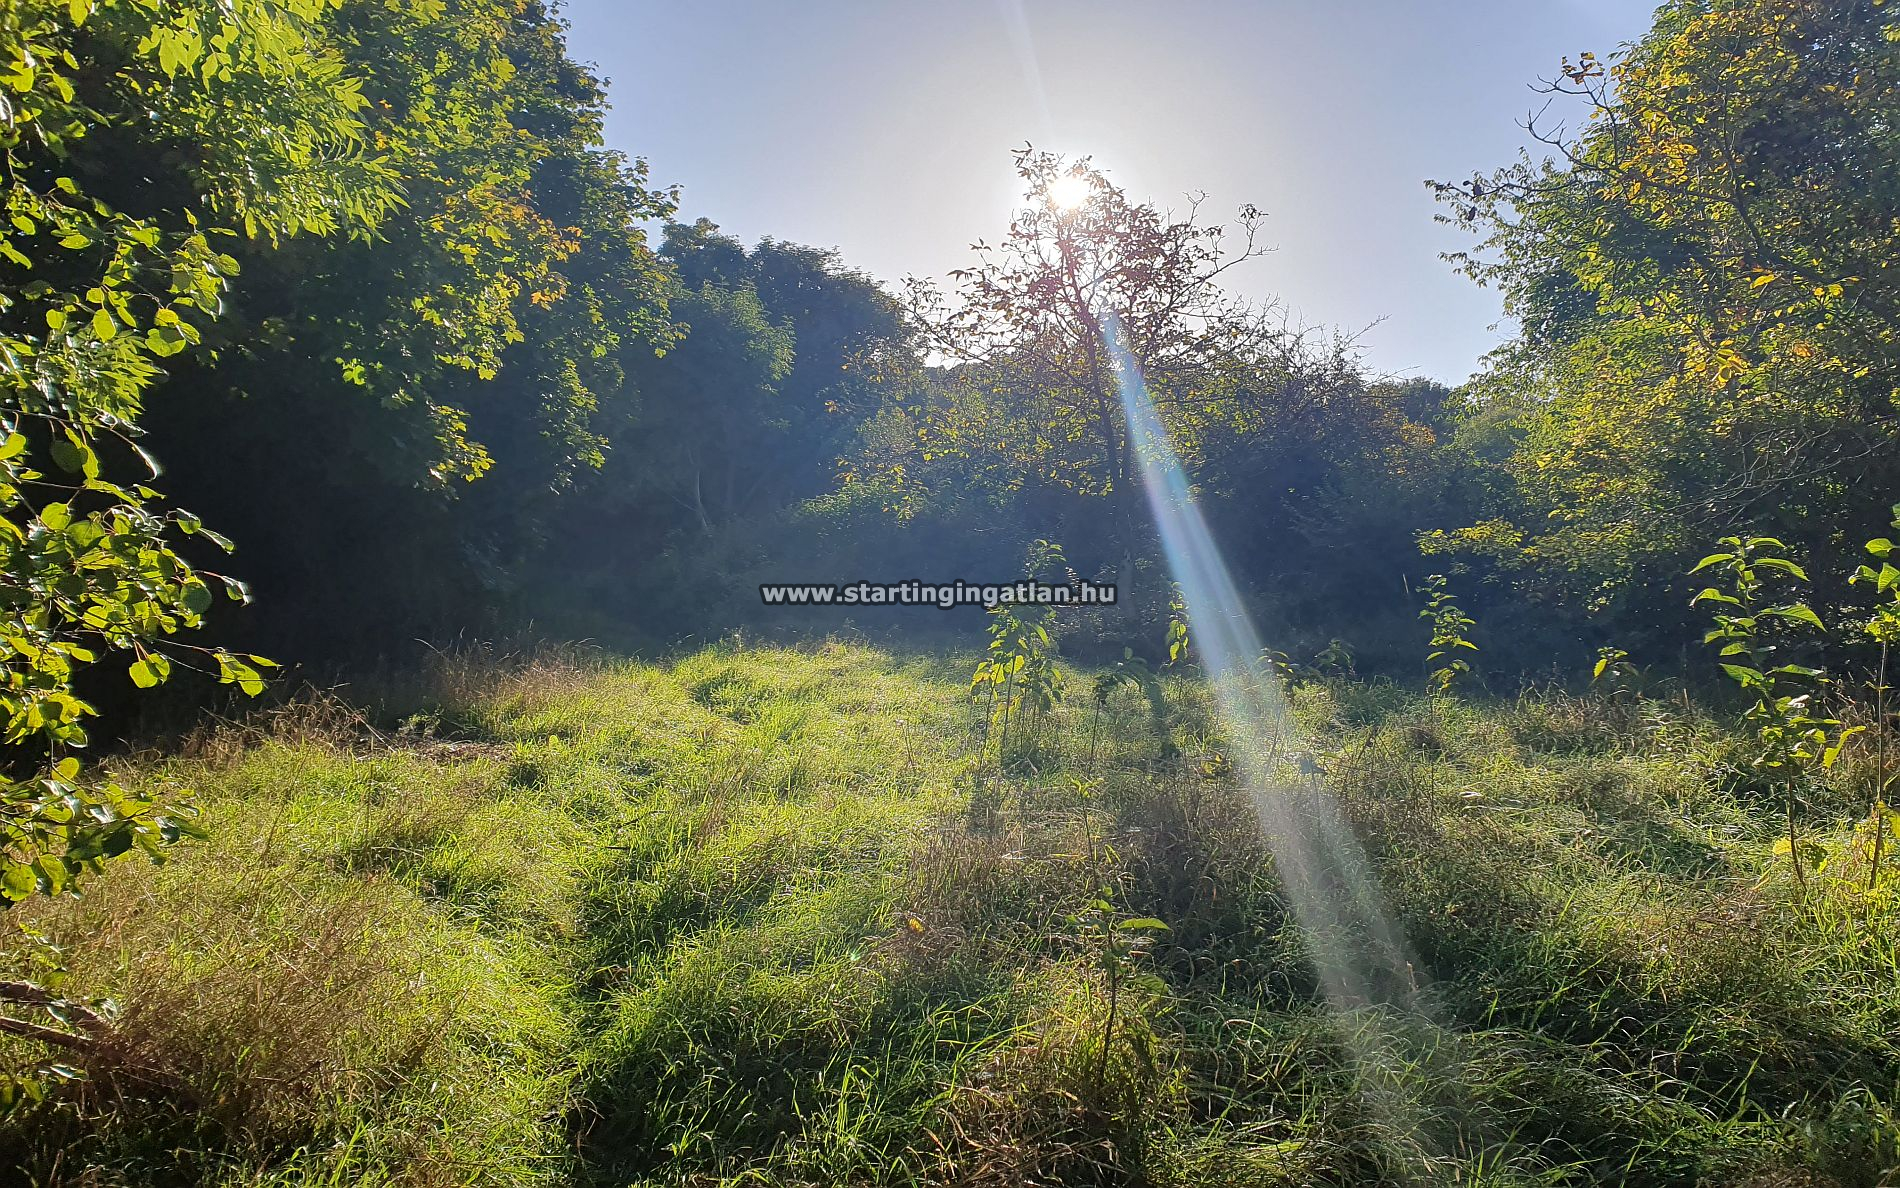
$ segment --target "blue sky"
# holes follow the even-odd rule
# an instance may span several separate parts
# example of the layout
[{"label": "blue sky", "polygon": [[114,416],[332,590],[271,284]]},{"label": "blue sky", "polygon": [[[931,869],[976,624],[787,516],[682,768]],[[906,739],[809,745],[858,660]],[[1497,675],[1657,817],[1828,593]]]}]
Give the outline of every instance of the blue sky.
[{"label": "blue sky", "polygon": [[572,52],[611,80],[610,143],[650,161],[656,181],[683,187],[683,217],[708,217],[748,243],[765,236],[840,249],[849,263],[885,280],[945,273],[968,262],[971,242],[1004,234],[1014,191],[1009,149],[1023,143],[1091,156],[1134,196],[1177,207],[1192,190],[1207,193],[1205,211],[1224,217],[1244,201],[1266,210],[1270,255],[1233,274],[1236,291],[1280,300],[1300,322],[1360,330],[1368,362],[1381,372],[1462,381],[1500,336],[1498,298],[1455,273],[1439,253],[1466,245],[1453,229],[1437,225],[1424,178],[1454,179],[1510,161],[1528,140],[1520,124],[1540,101],[1530,86],[1583,49],[1603,54],[1646,30],[1654,0],[1253,0],[703,0],[668,4],[634,0],[566,0]]}]

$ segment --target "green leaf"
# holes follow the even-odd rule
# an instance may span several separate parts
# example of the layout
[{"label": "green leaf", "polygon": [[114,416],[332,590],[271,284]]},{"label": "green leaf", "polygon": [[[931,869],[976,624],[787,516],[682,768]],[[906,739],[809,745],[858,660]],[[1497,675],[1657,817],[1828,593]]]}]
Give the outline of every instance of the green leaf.
[{"label": "green leaf", "polygon": [[1810,625],[1817,630],[1826,631],[1825,626],[1816,613],[1804,603],[1795,603],[1784,606],[1768,608],[1760,612],[1763,616],[1773,616]]},{"label": "green leaf", "polygon": [[1795,563],[1786,559],[1769,557],[1758,559],[1756,563],[1759,568],[1776,570],[1785,572],[1802,581],[1807,581],[1808,577],[1804,569]]},{"label": "green leaf", "polygon": [[209,609],[213,602],[213,596],[208,586],[200,580],[192,579],[183,584],[180,591],[180,601],[186,610],[193,614],[202,614]]},{"label": "green leaf", "polygon": [[1688,572],[1694,574],[1713,565],[1734,560],[1736,556],[1732,553],[1719,553],[1706,556],[1701,560]]},{"label": "green leaf", "polygon": [[37,880],[30,865],[14,860],[0,858],[0,894],[8,901],[19,902],[33,895],[37,888]]},{"label": "green leaf", "polygon": [[91,446],[69,429],[63,438],[56,439],[51,443],[50,452],[56,464],[70,473],[82,474],[88,478],[97,478],[100,473],[99,459]]},{"label": "green leaf", "polygon": [[1794,664],[1789,664],[1776,667],[1769,670],[1771,674],[1798,676],[1806,678],[1817,678],[1824,675],[1823,670],[1816,668]]},{"label": "green leaf", "polygon": [[1856,734],[1865,730],[1865,726],[1857,725],[1843,730],[1834,743],[1825,749],[1822,758],[1823,767],[1830,769],[1835,766],[1847,741]]},{"label": "green leaf", "polygon": [[141,688],[150,688],[164,682],[170,674],[171,661],[160,653],[148,653],[130,666],[129,672],[134,684]]},{"label": "green leaf", "polygon": [[260,674],[250,665],[230,654],[220,652],[215,655],[220,671],[220,683],[235,684],[248,696],[255,696],[263,692],[266,684]]}]

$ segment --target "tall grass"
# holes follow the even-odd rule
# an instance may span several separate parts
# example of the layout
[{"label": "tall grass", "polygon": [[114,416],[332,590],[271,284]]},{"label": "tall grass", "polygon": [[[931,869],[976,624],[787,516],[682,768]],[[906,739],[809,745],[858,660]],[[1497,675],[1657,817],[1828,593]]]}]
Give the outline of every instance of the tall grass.
[{"label": "tall grass", "polygon": [[[1851,871],[1797,899],[1774,852],[1780,806],[1750,789],[1735,741],[1689,708],[1543,692],[1492,705],[1427,702],[1388,686],[1309,684],[1294,698],[1330,784],[1367,844],[1418,953],[1430,1014],[1389,1061],[1369,1066],[1354,1033],[1395,1024],[1326,1010],[1283,906],[1269,856],[1199,685],[1169,680],[1162,710],[1133,688],[1075,695],[1000,747],[966,697],[967,664],[836,643],[793,649],[721,646],[653,665],[582,652],[458,651],[356,693],[361,710],[322,697],[200,735],[180,756],[140,761],[127,777],[196,787],[212,837],[161,869],[120,862],[82,900],[31,905],[22,919],[64,949],[73,995],[115,999],[118,1011],[77,1082],[0,1124],[0,1161],[34,1184],[1274,1184],[1881,1184],[1899,1177],[1900,976],[1893,919],[1853,899]],[[1153,916],[1169,926],[1145,946],[1114,942],[1117,922]],[[1845,837],[1821,796],[1811,831]],[[25,1041],[6,1041],[9,1060],[41,1059]]]}]

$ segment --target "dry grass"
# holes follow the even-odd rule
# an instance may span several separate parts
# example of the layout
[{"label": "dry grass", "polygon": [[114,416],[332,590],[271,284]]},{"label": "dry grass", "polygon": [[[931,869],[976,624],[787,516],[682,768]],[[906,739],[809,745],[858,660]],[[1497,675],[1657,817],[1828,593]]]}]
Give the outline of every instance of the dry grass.
[{"label": "dry grass", "polygon": [[1101,1063],[1106,1007],[1085,971],[1058,965],[1038,971],[1037,993],[1045,1000],[993,1054],[956,1083],[925,1125],[923,1177],[929,1182],[966,1188],[1012,1188],[1030,1184],[1103,1185],[1128,1183],[1127,1169],[1142,1163],[1160,1115],[1177,1113],[1186,1102],[1179,1076],[1141,1010],[1133,1011],[1133,1023],[1117,1030],[1110,1061]]}]

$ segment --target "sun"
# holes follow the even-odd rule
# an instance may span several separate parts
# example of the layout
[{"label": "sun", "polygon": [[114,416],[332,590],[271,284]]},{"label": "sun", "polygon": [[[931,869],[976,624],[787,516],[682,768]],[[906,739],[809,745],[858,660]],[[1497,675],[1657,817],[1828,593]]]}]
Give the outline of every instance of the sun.
[{"label": "sun", "polygon": [[1087,178],[1081,174],[1071,173],[1057,177],[1048,184],[1045,191],[1045,199],[1057,209],[1070,210],[1077,208],[1090,197],[1091,186]]}]

